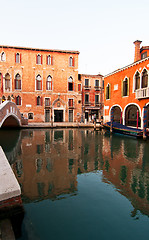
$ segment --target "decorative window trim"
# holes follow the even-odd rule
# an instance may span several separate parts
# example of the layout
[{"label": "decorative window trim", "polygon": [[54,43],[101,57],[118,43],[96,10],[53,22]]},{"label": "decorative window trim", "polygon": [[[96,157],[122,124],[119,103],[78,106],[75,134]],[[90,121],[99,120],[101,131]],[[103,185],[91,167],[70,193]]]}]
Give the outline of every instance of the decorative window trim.
[{"label": "decorative window trim", "polygon": [[19,95],[15,97],[15,102],[17,106],[21,106],[22,104],[22,99]]},{"label": "decorative window trim", "polygon": [[[48,75],[47,79],[46,80],[46,91],[52,91],[53,89],[53,84],[51,75]],[[50,80],[49,81],[49,79],[50,79]]]},{"label": "decorative window trim", "polygon": [[1,63],[2,62],[6,62],[6,55],[4,51],[3,51],[0,56]]},{"label": "decorative window trim", "polygon": [[[35,80],[35,90],[38,91],[42,91],[43,89],[43,83],[42,78],[40,74],[37,74]],[[38,84],[41,84],[40,89],[39,88]],[[40,77],[40,79],[36,79],[39,77]]]},{"label": "decorative window trim", "polygon": [[[14,82],[15,84],[14,85],[14,89],[17,90],[22,90],[22,83],[21,76],[18,72],[15,76]],[[18,76],[20,76],[20,79],[15,78]]]},{"label": "decorative window trim", "polygon": [[74,57],[70,56],[69,59],[69,67],[74,67],[75,65],[75,61]]},{"label": "decorative window trim", "polygon": [[[108,83],[106,87],[105,88],[105,98],[106,100],[110,100],[111,98],[111,84]],[[107,91],[108,91],[108,92],[107,93]]]},{"label": "decorative window trim", "polygon": [[20,64],[18,63],[22,63],[22,57],[21,53],[17,52],[16,54],[15,52],[15,63]]},{"label": "decorative window trim", "polygon": [[41,96],[37,96],[36,99],[36,105],[38,106],[42,106],[43,105],[42,102],[43,104],[42,97]]},{"label": "decorative window trim", "polygon": [[42,56],[39,52],[36,56],[36,64],[38,65],[42,65],[43,61],[43,54]]},{"label": "decorative window trim", "polygon": [[129,95],[129,83],[130,81],[128,77],[127,76],[122,80],[122,84],[121,93],[122,97],[128,97]]},{"label": "decorative window trim", "polygon": [[47,55],[47,65],[53,65],[53,56],[49,55]]},{"label": "decorative window trim", "polygon": [[29,120],[33,120],[34,118],[34,113],[30,112],[28,114],[28,118]]}]

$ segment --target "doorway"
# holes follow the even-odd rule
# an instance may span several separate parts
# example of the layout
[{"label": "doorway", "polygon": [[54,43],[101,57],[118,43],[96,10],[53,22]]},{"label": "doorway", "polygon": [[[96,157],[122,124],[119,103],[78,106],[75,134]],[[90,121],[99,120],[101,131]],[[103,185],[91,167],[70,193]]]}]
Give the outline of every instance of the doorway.
[{"label": "doorway", "polygon": [[73,122],[73,110],[69,110],[69,122]]},{"label": "doorway", "polygon": [[63,110],[54,110],[54,122],[63,122]]},{"label": "doorway", "polygon": [[50,122],[50,111],[51,110],[47,109],[45,111],[45,122]]}]

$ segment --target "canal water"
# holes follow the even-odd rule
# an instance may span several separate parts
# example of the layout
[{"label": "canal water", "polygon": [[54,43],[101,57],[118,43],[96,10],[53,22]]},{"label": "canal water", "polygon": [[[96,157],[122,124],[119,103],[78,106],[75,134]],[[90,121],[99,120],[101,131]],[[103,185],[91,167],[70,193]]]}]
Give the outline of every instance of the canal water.
[{"label": "canal water", "polygon": [[43,129],[37,130],[6,131],[1,132],[0,143],[4,150],[21,187],[24,213],[21,221],[19,233],[16,239],[25,240],[61,240],[97,240],[105,240],[148,239],[149,233],[149,141],[137,140],[132,138],[115,135],[111,136],[103,132],[99,131],[75,129],[63,129],[52,130]]}]

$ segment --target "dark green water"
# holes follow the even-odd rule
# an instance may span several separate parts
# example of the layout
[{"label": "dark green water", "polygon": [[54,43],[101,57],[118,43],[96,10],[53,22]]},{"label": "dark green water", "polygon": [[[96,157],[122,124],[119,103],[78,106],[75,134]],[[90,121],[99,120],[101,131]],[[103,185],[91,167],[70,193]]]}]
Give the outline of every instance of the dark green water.
[{"label": "dark green water", "polygon": [[56,240],[62,239],[67,240],[82,240],[93,239],[110,240],[147,239],[149,234],[149,141],[144,142],[140,140],[124,137],[114,135],[110,136],[100,132],[95,132],[91,130],[71,130],[67,129],[63,130],[35,130],[11,131],[11,137],[8,144],[7,140],[10,132],[4,132],[1,144],[8,158],[21,187],[24,211],[21,228],[21,232],[17,238],[23,240],[31,239]]}]

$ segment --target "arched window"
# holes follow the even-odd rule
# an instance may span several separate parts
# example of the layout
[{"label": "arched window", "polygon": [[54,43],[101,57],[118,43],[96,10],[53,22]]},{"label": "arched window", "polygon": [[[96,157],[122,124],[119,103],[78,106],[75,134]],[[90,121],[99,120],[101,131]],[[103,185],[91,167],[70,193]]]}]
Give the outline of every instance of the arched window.
[{"label": "arched window", "polygon": [[1,57],[1,61],[6,61],[6,56],[4,52],[2,52]]},{"label": "arched window", "polygon": [[11,97],[9,95],[7,98],[8,101],[11,101]]},{"label": "arched window", "polygon": [[75,58],[71,57],[69,59],[69,65],[70,67],[74,67],[74,59]]},{"label": "arched window", "polygon": [[5,76],[5,91],[10,91],[10,76],[8,72]]},{"label": "arched window", "polygon": [[140,88],[140,73],[138,71],[135,75],[135,90],[136,90]]},{"label": "arched window", "polygon": [[6,100],[5,96],[2,96],[2,103]]},{"label": "arched window", "polygon": [[18,74],[16,74],[15,79],[15,89],[20,90],[21,90],[21,76]]},{"label": "arched window", "polygon": [[46,86],[46,90],[52,90],[52,77],[50,75],[47,77]]},{"label": "arched window", "polygon": [[42,97],[38,96],[37,99],[37,106],[41,106],[42,104]]},{"label": "arched window", "polygon": [[110,84],[107,84],[106,89],[106,100],[110,99],[110,88],[111,90]]},{"label": "arched window", "polygon": [[36,90],[42,90],[42,80],[40,75],[38,74],[36,78]]},{"label": "arched window", "polygon": [[22,97],[18,96],[14,99],[16,100],[16,105],[21,105],[21,98]]},{"label": "arched window", "polygon": [[47,58],[47,65],[53,65],[53,57],[50,55],[48,55]]},{"label": "arched window", "polygon": [[20,53],[16,53],[15,56],[15,62],[17,63],[21,63],[21,54]]},{"label": "arched window", "polygon": [[37,65],[38,64],[42,64],[42,55],[38,54],[36,60]]},{"label": "arched window", "polygon": [[74,78],[70,77],[68,79],[68,91],[73,91],[73,79]]},{"label": "arched window", "polygon": [[129,94],[129,79],[127,78],[125,78],[122,83],[122,96],[128,96]]},{"label": "arched window", "polygon": [[146,69],[144,69],[142,73],[142,77],[141,88],[145,88],[148,87],[148,74]]}]

